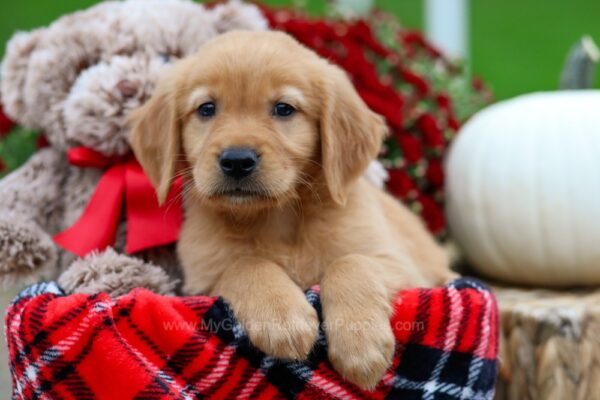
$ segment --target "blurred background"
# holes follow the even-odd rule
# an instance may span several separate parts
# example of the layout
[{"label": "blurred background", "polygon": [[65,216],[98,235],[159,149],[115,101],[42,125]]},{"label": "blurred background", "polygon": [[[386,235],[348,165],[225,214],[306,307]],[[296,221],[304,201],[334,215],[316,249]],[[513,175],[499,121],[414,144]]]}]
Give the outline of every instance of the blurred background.
[{"label": "blurred background", "polygon": [[[444,174],[442,167],[446,148],[457,132],[461,123],[478,110],[496,100],[508,99],[520,94],[557,89],[566,56],[575,43],[585,34],[600,42],[600,0],[374,0],[375,7],[396,16],[408,39],[411,30],[422,31],[448,56],[459,56],[461,68],[452,68],[440,62],[437,56],[432,56],[426,46],[419,45],[419,57],[412,59],[404,43],[393,51],[404,58],[411,74],[397,79],[397,92],[407,100],[402,120],[394,127],[394,142],[389,142],[382,160],[390,172],[389,190],[424,218],[432,232],[440,238],[446,238],[444,211]],[[47,25],[61,16],[94,5],[97,0],[28,0],[4,1],[0,5],[0,59],[4,54],[5,44],[15,32]],[[0,177],[21,165],[36,148],[44,146],[41,135],[12,125],[4,132],[0,131]],[[257,3],[273,6],[295,6],[313,16],[323,16],[335,0],[262,0]],[[0,398],[8,398],[10,385],[4,346],[0,346]],[[382,114],[389,110],[386,96],[374,97],[367,104]],[[15,287],[0,294],[0,311],[4,308],[19,289]],[[471,76],[478,82],[486,82],[484,88],[471,88]],[[377,72],[382,82],[390,78],[389,71]],[[394,123],[394,115],[386,115],[388,122]],[[421,93],[418,84],[424,84],[427,89]],[[563,124],[570,128],[577,119]],[[447,70],[439,73],[440,64]],[[354,0],[355,4],[369,0]]]},{"label": "blurred background", "polygon": [[[468,26],[469,56],[472,73],[482,77],[492,89],[498,99],[502,99],[526,92],[555,89],[565,56],[570,47],[586,32],[596,39],[600,38],[600,1],[594,0],[477,0],[469,2]],[[4,1],[0,6],[0,42],[5,44],[15,30],[26,30],[47,24],[64,14],[95,4],[96,0],[63,0],[57,1],[35,0]],[[375,0],[376,6],[394,14],[405,27],[424,28],[424,0]],[[326,7],[327,0],[264,0],[263,3],[273,5],[299,5],[316,15],[322,14]]]}]

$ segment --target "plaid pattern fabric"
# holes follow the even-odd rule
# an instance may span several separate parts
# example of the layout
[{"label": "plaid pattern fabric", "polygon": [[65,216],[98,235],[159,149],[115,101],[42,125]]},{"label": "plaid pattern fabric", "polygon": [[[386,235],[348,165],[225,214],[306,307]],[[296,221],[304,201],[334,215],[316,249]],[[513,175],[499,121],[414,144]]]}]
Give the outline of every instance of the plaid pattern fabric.
[{"label": "plaid pattern fabric", "polygon": [[[461,278],[444,288],[407,290],[400,293],[395,304],[395,314],[391,321],[397,340],[397,347],[393,366],[373,392],[366,392],[343,380],[332,368],[327,360],[325,339],[322,333],[307,362],[284,362],[267,357],[252,346],[223,299],[204,297],[164,297],[140,288],[127,295],[114,299],[105,294],[91,295],[77,294],[66,296],[55,283],[41,283],[28,288],[17,297],[7,312],[6,327],[13,384],[13,399],[232,399],[239,398],[270,399],[275,398],[324,399],[492,399],[497,366],[498,320],[495,299],[487,288],[475,280]],[[307,292],[307,298],[320,313],[318,287]]]}]

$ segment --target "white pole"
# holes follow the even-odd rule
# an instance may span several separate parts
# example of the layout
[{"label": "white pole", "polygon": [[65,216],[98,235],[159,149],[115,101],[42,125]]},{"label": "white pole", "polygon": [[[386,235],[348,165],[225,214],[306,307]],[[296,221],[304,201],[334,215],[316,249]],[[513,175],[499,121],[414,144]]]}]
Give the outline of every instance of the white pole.
[{"label": "white pole", "polygon": [[468,0],[426,0],[425,9],[425,21],[426,33],[429,40],[451,58],[459,58],[463,59],[468,57]]}]

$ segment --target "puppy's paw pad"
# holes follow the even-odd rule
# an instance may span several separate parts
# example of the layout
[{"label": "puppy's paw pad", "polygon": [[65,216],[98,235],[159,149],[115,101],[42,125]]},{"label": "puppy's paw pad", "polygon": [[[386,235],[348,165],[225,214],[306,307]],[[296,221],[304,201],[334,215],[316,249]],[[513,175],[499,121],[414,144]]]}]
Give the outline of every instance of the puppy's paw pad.
[{"label": "puppy's paw pad", "polygon": [[247,328],[250,341],[258,348],[269,356],[280,359],[299,360],[306,359],[318,337],[318,333],[319,323],[317,314],[315,310],[307,304],[305,308],[290,310],[285,314],[269,320],[265,319],[248,324]]},{"label": "puppy's paw pad", "polygon": [[334,369],[349,381],[364,389],[370,390],[374,389],[385,373],[391,367],[395,348],[395,339],[389,324],[383,324],[376,328],[361,328],[356,330],[348,329],[343,329],[333,334],[328,335],[329,346],[328,355]]},{"label": "puppy's paw pad", "polygon": [[375,354],[358,356],[354,355],[346,355],[341,358],[334,358],[330,356],[332,364],[338,373],[347,380],[364,389],[369,390],[373,390],[381,380],[386,372],[391,366],[391,359],[387,359],[387,357],[379,352],[373,353]]}]

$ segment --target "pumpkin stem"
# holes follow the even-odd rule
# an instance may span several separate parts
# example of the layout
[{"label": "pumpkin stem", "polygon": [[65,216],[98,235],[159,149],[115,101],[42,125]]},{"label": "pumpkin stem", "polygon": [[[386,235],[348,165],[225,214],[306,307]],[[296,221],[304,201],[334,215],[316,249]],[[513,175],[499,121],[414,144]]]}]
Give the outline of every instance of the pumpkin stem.
[{"label": "pumpkin stem", "polygon": [[600,58],[600,51],[592,38],[587,34],[577,43],[571,48],[564,65],[560,80],[560,88],[564,90],[575,89],[588,89],[593,87],[595,78],[595,66]]}]

